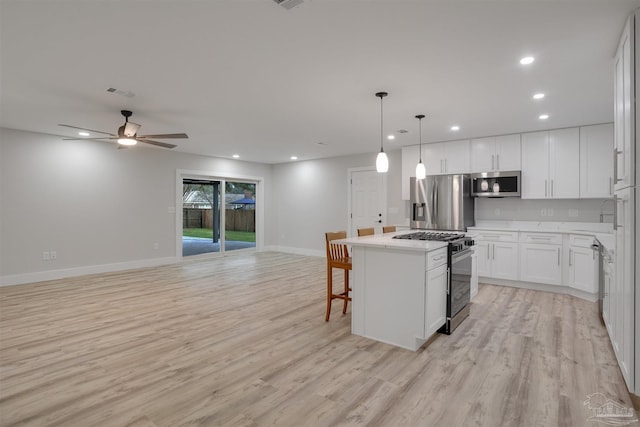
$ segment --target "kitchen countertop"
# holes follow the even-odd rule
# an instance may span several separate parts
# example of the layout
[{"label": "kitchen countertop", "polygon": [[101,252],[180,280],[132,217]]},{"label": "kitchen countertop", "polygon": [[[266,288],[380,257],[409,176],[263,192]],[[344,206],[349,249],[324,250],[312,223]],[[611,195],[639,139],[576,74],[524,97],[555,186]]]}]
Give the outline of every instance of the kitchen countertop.
[{"label": "kitchen countertop", "polygon": [[378,234],[367,236],[357,237],[353,237],[339,240],[338,242],[348,244],[353,246],[370,247],[405,250],[421,251],[426,252],[446,247],[448,245],[446,242],[432,241],[427,241],[400,239],[392,239],[396,235],[408,234],[419,230],[404,230],[393,233]]},{"label": "kitchen countertop", "polygon": [[476,226],[468,228],[468,234],[472,235],[474,231],[491,230],[515,231],[524,232],[538,232],[565,233],[589,235],[594,236],[608,251],[615,251],[615,235],[613,232],[613,225],[609,223],[560,222],[511,221],[478,221]]}]

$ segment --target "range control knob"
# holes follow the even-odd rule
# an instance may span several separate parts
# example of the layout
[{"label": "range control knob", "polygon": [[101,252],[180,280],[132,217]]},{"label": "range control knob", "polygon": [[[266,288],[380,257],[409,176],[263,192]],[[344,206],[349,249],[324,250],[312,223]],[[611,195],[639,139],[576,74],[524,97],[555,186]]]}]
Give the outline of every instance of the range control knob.
[{"label": "range control knob", "polygon": [[451,252],[454,253],[463,250],[464,246],[463,244],[452,244],[451,247]]},{"label": "range control knob", "polygon": [[470,247],[475,245],[475,241],[471,239],[467,239],[468,240],[465,240],[464,244],[466,245],[464,246]]}]

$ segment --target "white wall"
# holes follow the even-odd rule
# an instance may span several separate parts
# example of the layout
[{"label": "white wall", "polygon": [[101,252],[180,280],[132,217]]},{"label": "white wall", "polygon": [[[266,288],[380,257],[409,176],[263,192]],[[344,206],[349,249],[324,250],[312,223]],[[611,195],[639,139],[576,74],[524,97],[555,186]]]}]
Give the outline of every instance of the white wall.
[{"label": "white wall", "polygon": [[[278,233],[275,239],[277,248],[293,252],[322,255],[325,249],[324,232],[348,229],[348,169],[375,165],[376,151],[367,154],[297,162],[275,165],[273,173],[274,189],[275,229]],[[389,170],[387,178],[387,203],[389,214],[385,223],[390,224],[405,222],[406,202],[401,200],[401,150],[387,152],[389,159]]]},{"label": "white wall", "polygon": [[[36,273],[58,271],[60,276],[100,270],[99,265],[104,270],[165,263],[176,259],[176,214],[167,211],[176,205],[176,170],[181,169],[233,175],[258,176],[264,178],[265,225],[272,223],[272,166],[231,160],[198,156],[148,147],[118,150],[114,144],[104,142],[64,141],[56,136],[4,129],[0,129],[0,277],[6,283],[55,277]],[[265,227],[264,244],[271,245],[275,236],[271,227]],[[57,260],[42,261],[42,252],[55,250],[57,254]]]}]

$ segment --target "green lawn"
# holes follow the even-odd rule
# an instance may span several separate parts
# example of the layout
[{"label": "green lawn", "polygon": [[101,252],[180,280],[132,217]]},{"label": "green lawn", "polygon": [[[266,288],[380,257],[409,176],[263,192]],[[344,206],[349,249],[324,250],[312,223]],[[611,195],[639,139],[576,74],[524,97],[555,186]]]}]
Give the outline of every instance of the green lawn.
[{"label": "green lawn", "polygon": [[[234,241],[255,242],[255,232],[230,231],[226,231],[226,240],[230,241]],[[210,229],[198,228],[184,228],[183,231],[183,236],[189,237],[212,238],[214,232]]]}]

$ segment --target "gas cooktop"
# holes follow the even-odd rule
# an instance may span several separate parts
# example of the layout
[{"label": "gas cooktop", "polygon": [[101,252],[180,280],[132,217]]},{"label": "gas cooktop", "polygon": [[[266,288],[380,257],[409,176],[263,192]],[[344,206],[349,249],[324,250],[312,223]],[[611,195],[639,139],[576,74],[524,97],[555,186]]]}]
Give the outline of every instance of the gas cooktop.
[{"label": "gas cooktop", "polygon": [[466,236],[463,234],[452,233],[438,232],[416,232],[407,234],[397,235],[392,238],[396,239],[419,240],[444,241],[448,242],[464,238]]}]

